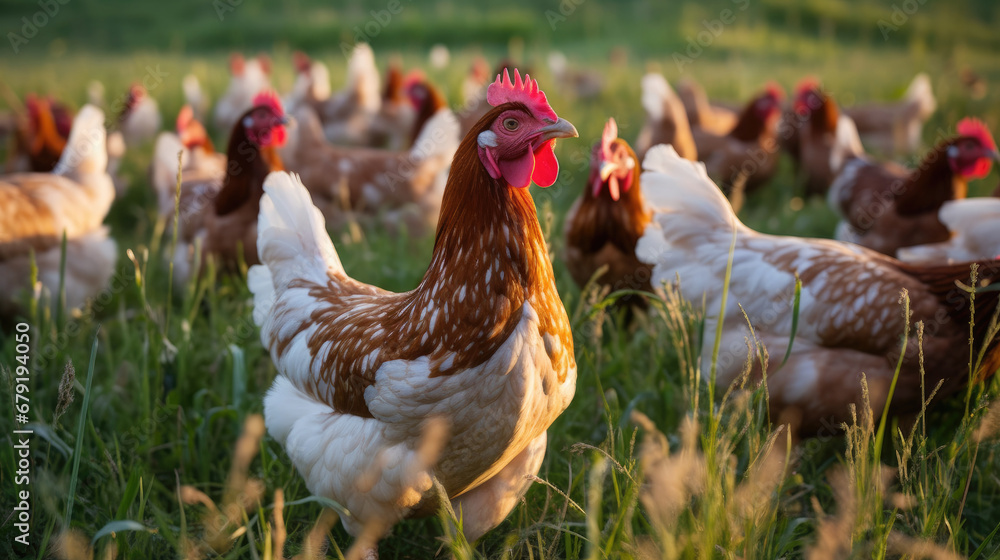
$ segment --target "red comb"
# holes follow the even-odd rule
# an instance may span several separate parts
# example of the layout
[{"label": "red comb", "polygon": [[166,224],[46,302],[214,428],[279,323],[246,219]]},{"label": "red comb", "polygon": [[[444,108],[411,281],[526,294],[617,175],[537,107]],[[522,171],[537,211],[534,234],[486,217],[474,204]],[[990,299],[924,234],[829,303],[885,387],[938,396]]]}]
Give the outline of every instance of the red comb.
[{"label": "red comb", "polygon": [[407,74],[404,80],[403,86],[404,90],[408,91],[414,85],[425,81],[425,76],[422,71],[418,69],[414,69]]},{"label": "red comb", "polygon": [[785,95],[783,88],[777,83],[772,81],[767,84],[765,90],[767,94],[776,100],[780,101],[784,99]]},{"label": "red comb", "polygon": [[184,105],[178,114],[176,121],[176,132],[181,135],[194,118],[193,111],[190,105]]},{"label": "red comb", "polygon": [[615,120],[612,116],[607,122],[604,128],[601,141],[601,147],[603,155],[603,159],[606,161],[611,159],[612,155],[611,150],[611,143],[618,138],[618,128]]},{"label": "red comb", "polygon": [[543,117],[558,120],[557,116],[548,103],[544,92],[540,90],[536,81],[526,74],[523,80],[515,67],[515,79],[512,83],[505,67],[502,77],[498,75],[495,81],[487,88],[487,101],[491,106],[496,107],[509,102],[519,102],[523,103]]},{"label": "red comb", "polygon": [[965,136],[975,138],[985,147],[990,150],[997,150],[996,145],[992,136],[988,128],[981,120],[974,118],[965,118],[958,123],[957,127],[957,131],[960,136]]},{"label": "red comb", "polygon": [[809,76],[799,81],[796,87],[796,95],[798,96],[809,91],[822,89],[819,80],[813,76]]},{"label": "red comb", "polygon": [[284,113],[280,99],[276,93],[272,90],[265,90],[255,96],[252,103],[254,107],[261,106],[266,106],[271,108],[277,115],[282,116]]}]

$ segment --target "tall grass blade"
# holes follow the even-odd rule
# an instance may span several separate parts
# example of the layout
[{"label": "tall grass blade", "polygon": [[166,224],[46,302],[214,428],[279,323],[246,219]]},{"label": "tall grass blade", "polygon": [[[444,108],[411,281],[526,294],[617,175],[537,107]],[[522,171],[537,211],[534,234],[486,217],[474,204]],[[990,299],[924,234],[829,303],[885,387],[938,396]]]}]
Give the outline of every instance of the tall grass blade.
[{"label": "tall grass blade", "polygon": [[73,463],[64,518],[64,526],[69,529],[72,519],[72,514],[78,481],[79,467],[82,454],[83,444],[92,390],[92,386],[100,329],[99,325],[93,339],[85,387],[73,456]]}]

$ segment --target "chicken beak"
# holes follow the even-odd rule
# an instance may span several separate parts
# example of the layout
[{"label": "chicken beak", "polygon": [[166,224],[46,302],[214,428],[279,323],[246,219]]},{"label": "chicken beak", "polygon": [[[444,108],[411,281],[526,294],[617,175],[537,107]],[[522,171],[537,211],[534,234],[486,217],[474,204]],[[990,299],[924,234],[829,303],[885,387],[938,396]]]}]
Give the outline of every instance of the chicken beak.
[{"label": "chicken beak", "polygon": [[560,138],[579,137],[578,132],[574,125],[564,119],[560,118],[554,123],[541,128],[534,132],[537,137],[541,143],[551,139]]},{"label": "chicken beak", "polygon": [[1000,151],[994,150],[993,150],[990,155],[995,160],[999,162],[1000,162]]},{"label": "chicken beak", "polygon": [[613,162],[603,161],[600,165],[599,173],[602,182],[606,182],[613,172],[617,169],[618,165]]}]

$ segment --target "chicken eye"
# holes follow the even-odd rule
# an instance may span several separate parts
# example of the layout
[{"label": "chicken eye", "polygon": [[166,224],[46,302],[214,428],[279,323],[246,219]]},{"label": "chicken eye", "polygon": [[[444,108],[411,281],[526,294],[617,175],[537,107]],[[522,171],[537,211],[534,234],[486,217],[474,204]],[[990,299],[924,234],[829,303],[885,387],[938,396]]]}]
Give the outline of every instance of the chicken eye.
[{"label": "chicken eye", "polygon": [[503,121],[503,126],[509,131],[516,131],[519,126],[519,121],[513,118],[508,118]]}]

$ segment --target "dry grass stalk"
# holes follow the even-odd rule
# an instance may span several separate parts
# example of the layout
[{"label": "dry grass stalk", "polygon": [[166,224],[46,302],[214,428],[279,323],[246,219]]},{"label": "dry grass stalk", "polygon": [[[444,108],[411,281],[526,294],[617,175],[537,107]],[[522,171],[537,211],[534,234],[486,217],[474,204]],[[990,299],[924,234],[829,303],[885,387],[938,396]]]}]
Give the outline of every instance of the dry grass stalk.
[{"label": "dry grass stalk", "polygon": [[698,428],[697,422],[688,415],[681,425],[682,447],[679,452],[671,455],[668,441],[647,416],[639,412],[632,412],[632,420],[646,431],[640,450],[640,460],[645,477],[640,495],[640,499],[655,524],[663,531],[670,531],[683,511],[689,507],[690,499],[703,491],[707,476],[705,460],[697,448]]},{"label": "dry grass stalk", "polygon": [[62,377],[61,377],[58,389],[58,396],[57,405],[53,416],[52,423],[53,427],[58,427],[60,417],[66,412],[73,401],[75,393],[73,389],[75,378],[75,369],[71,360],[67,360]]}]

